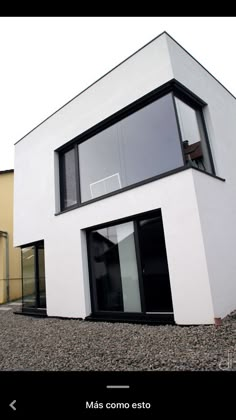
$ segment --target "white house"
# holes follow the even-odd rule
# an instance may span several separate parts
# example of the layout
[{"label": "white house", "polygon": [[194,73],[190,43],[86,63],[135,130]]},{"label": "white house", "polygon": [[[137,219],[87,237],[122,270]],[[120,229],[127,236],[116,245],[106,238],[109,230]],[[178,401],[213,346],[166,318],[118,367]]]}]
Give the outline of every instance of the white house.
[{"label": "white house", "polygon": [[14,245],[22,249],[23,312],[40,311],[52,316],[108,320],[173,321],[177,324],[213,324],[236,308],[236,101],[234,96],[170,36],[164,32],[94,83],[36,127],[15,144]]}]

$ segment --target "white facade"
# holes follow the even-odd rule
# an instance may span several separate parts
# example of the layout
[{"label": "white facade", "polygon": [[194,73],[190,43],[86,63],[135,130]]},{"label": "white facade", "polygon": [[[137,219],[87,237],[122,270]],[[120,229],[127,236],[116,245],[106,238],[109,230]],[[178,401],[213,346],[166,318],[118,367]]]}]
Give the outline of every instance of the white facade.
[{"label": "white facade", "polygon": [[[164,33],[92,85],[18,142],[15,148],[14,245],[18,247],[44,239],[46,282],[47,314],[53,316],[84,318],[91,314],[91,305],[85,229],[90,227],[156,209],[161,209],[162,213],[175,323],[180,324],[210,324],[223,317],[236,308],[236,260],[235,256],[236,242],[236,167],[235,163],[236,149],[236,100],[227,90],[168,35]],[[207,104],[203,111],[216,173],[222,180],[191,168],[151,182],[58,215],[60,209],[58,159],[56,149],[121,109],[172,79],[179,81]]]}]

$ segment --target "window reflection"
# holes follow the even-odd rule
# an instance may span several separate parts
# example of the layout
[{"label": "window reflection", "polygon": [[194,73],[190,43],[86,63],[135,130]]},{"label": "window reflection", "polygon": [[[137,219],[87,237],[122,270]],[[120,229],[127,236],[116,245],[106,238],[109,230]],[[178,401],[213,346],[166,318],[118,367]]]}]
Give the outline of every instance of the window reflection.
[{"label": "window reflection", "polygon": [[183,165],[183,159],[173,102],[171,94],[168,94],[126,117],[80,144],[79,145],[79,159],[80,179],[81,201],[84,202],[158,175]]},{"label": "window reflection", "polygon": [[185,162],[186,164],[190,163],[199,168],[202,169],[206,170],[204,163],[202,148],[201,142],[199,141],[195,143],[191,144],[190,145],[188,140],[186,140],[183,142],[184,150]]},{"label": "window reflection", "polygon": [[200,112],[179,99],[175,97],[176,104],[180,128],[182,137],[183,145],[183,149],[185,161],[185,164],[190,165],[209,172],[212,172],[212,170],[207,149],[205,136],[201,117]]},{"label": "window reflection", "polygon": [[103,311],[141,312],[141,306],[139,288],[137,263],[136,258],[134,238],[134,231],[133,222],[130,222],[101,229],[91,232],[90,237],[90,242],[92,257],[92,261],[96,285],[97,301],[98,310]]}]

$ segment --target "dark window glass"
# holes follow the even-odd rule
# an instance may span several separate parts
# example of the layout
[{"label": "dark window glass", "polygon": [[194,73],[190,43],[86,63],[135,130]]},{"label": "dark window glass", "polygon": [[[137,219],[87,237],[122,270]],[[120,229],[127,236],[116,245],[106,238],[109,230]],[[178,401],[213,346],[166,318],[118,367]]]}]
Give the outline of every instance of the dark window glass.
[{"label": "dark window glass", "polygon": [[138,225],[141,263],[142,267],[143,288],[144,294],[146,312],[173,312],[169,274],[165,243],[164,233],[161,215],[153,218],[139,220]]},{"label": "dark window glass", "polygon": [[212,172],[212,169],[207,148],[203,124],[200,112],[179,99],[175,98],[179,121],[182,136],[185,159],[186,164],[190,163],[194,166],[206,171]]},{"label": "dark window glass", "polygon": [[173,103],[172,95],[168,94],[125,118],[79,145],[79,156],[80,178],[81,200],[83,202],[92,199],[152,177],[176,168],[183,165],[183,160]]},{"label": "dark window glass", "polygon": [[74,148],[67,152],[63,153],[60,158],[61,169],[60,173],[61,179],[61,204],[62,210],[73,205],[77,203],[76,181],[75,160],[75,153]]}]

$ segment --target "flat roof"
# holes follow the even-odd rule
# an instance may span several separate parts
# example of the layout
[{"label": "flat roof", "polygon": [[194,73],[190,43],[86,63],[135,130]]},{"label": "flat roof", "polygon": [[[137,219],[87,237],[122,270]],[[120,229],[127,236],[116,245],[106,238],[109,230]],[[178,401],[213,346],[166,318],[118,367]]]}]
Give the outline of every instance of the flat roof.
[{"label": "flat roof", "polygon": [[14,169],[10,169],[6,170],[0,170],[0,174],[4,174],[14,172]]},{"label": "flat roof", "polygon": [[94,82],[71,99],[46,118],[31,130],[27,133],[15,143],[13,144],[15,145],[25,138],[27,136],[37,128],[62,109],[63,108],[79,96],[106,76],[129,59],[157,39],[165,34],[166,35],[171,39],[183,50],[196,62],[212,77],[231,95],[235,100],[236,98],[218,79],[214,76],[197,60],[181,45],[171,36],[165,31],[164,31],[158,35],[151,40],[121,62],[114,67],[109,71],[99,78]]}]

